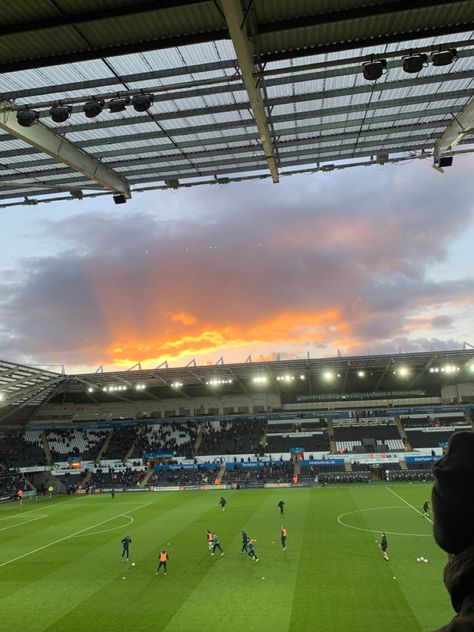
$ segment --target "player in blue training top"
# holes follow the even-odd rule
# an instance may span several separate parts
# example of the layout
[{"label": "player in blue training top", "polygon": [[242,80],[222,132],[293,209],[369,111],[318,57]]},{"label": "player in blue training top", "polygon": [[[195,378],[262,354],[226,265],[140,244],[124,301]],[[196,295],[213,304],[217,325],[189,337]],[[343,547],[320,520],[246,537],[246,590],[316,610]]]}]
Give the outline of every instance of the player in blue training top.
[{"label": "player in blue training top", "polygon": [[130,561],[129,560],[129,547],[132,542],[130,536],[126,536],[121,540],[122,548],[123,546],[122,555],[122,561],[124,561],[124,557],[126,562]]},{"label": "player in blue training top", "polygon": [[257,562],[259,561],[259,559],[256,554],[254,548],[254,542],[257,540],[253,539],[249,539],[248,544],[248,556],[252,557],[256,563]]},{"label": "player in blue training top", "polygon": [[220,541],[217,535],[215,534],[214,533],[213,542],[213,547],[211,555],[213,556],[215,553],[216,549],[219,549],[221,552],[221,556],[225,555],[224,554],[224,552],[220,544]]}]

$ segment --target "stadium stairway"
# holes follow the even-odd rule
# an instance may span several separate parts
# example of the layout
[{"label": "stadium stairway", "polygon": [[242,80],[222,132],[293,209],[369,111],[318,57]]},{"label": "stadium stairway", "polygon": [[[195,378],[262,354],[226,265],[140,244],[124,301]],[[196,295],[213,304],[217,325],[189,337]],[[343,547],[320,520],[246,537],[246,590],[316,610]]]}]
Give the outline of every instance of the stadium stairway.
[{"label": "stadium stairway", "polygon": [[46,432],[43,431],[40,436],[47,464],[48,463],[52,463],[52,457],[50,448],[47,437]]},{"label": "stadium stairway", "polygon": [[112,428],[108,434],[104,442],[101,447],[97,456],[94,463],[98,463],[106,452],[110,444],[113,434],[114,430]]},{"label": "stadium stairway", "polygon": [[152,466],[150,466],[147,471],[145,475],[141,480],[139,484],[139,488],[143,488],[147,487],[149,481],[154,471]]},{"label": "stadium stairway", "polygon": [[346,461],[344,464],[345,470],[347,472],[352,472],[352,463]]},{"label": "stadium stairway", "polygon": [[400,466],[401,470],[408,470],[408,468],[405,461],[403,460],[404,461],[399,461]]},{"label": "stadium stairway", "polygon": [[139,438],[135,439],[130,447],[127,451],[123,458],[124,462],[125,461],[131,458],[135,450],[137,443],[138,439]]},{"label": "stadium stairway", "polygon": [[204,425],[200,425],[198,431],[196,438],[196,439],[193,450],[193,454],[194,456],[198,454],[198,451],[202,442],[203,437],[204,433]]},{"label": "stadium stairway", "polygon": [[399,416],[397,416],[399,415],[395,416],[395,422],[399,433],[401,437],[406,448],[410,451],[411,451],[411,447],[405,430]]},{"label": "stadium stairway", "polygon": [[331,453],[336,453],[337,449],[336,444],[334,432],[334,428],[333,421],[328,419],[327,424],[327,431],[330,445],[330,449]]},{"label": "stadium stairway", "polygon": [[221,465],[217,473],[216,478],[217,483],[220,484],[226,470],[225,464],[221,464]]}]

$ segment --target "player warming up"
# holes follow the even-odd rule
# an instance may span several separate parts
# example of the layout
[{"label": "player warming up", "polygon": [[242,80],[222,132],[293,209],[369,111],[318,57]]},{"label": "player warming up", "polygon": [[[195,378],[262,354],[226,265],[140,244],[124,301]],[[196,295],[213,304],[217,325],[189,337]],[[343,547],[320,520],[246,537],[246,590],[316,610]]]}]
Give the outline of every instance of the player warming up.
[{"label": "player warming up", "polygon": [[385,533],[382,533],[381,536],[380,546],[383,553],[383,556],[384,560],[388,561],[389,560],[387,552],[388,545],[387,538]]},{"label": "player warming up", "polygon": [[219,503],[219,504],[221,507],[222,511],[225,511],[225,507],[227,503],[223,496],[221,496]]},{"label": "player warming up", "polygon": [[241,554],[245,552],[246,553],[248,552],[248,548],[249,539],[247,533],[244,531],[242,531],[242,545]]},{"label": "player warming up", "polygon": [[208,550],[212,552],[214,540],[214,534],[209,530],[207,530],[207,531],[206,537],[207,535]]},{"label": "player warming up", "polygon": [[423,514],[425,518],[429,518],[429,502],[427,501],[425,501],[423,505]]},{"label": "player warming up", "polygon": [[170,559],[167,553],[163,548],[160,553],[158,558],[159,560],[158,566],[155,575],[158,575],[161,568],[163,567],[165,577],[167,574],[167,561]]},{"label": "player warming up", "polygon": [[283,501],[280,501],[277,505],[278,509],[279,507],[280,514],[284,514],[284,510],[285,504]]},{"label": "player warming up", "polygon": [[281,529],[281,542],[283,551],[286,551],[286,544],[287,534],[287,530],[286,528],[282,526]]},{"label": "player warming up", "polygon": [[257,540],[253,539],[249,539],[248,544],[248,556],[254,559],[255,563],[256,562],[260,561],[256,554],[254,547],[254,543]]},{"label": "player warming up", "polygon": [[129,560],[129,548],[132,541],[129,535],[120,540],[123,548],[122,553],[122,561],[124,561],[128,562]]},{"label": "player warming up", "polygon": [[211,555],[213,556],[215,553],[216,549],[219,549],[221,552],[221,556],[225,555],[224,554],[224,552],[220,544],[220,541],[216,533],[213,536],[213,546]]}]

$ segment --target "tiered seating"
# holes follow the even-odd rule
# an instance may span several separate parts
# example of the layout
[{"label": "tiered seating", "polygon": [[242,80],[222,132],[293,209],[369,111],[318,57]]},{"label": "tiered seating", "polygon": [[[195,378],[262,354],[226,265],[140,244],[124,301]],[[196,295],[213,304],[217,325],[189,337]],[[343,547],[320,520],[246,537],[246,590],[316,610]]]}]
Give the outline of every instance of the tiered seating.
[{"label": "tiered seating", "polygon": [[[97,455],[109,431],[105,430],[71,429],[59,429],[55,430],[47,431],[46,434],[51,453],[52,460],[58,462],[66,461],[69,456],[77,457],[84,461],[93,461]],[[27,431],[31,433],[36,431]]]},{"label": "tiered seating", "polygon": [[426,481],[433,480],[434,478],[432,471],[428,469],[419,469],[413,470],[402,470],[394,472],[390,471],[390,481]]},{"label": "tiered seating", "polygon": [[455,426],[470,426],[463,413],[459,412],[454,413],[438,415],[427,415],[415,414],[400,418],[404,428],[419,428],[432,427]]},{"label": "tiered seating", "polygon": [[203,466],[198,466],[197,470],[182,468],[170,470],[163,470],[154,472],[148,482],[149,485],[154,486],[174,486],[208,484],[212,484],[214,479],[215,470],[210,469]]},{"label": "tiered seating", "polygon": [[408,428],[406,430],[408,441],[413,449],[422,448],[435,448],[447,442],[449,438],[455,431],[451,430],[441,431],[433,429],[434,430],[412,430]]},{"label": "tiered seating", "polygon": [[108,459],[124,459],[127,453],[134,443],[137,431],[135,427],[130,426],[126,426],[122,428],[115,428],[113,431],[110,442],[105,453],[101,458]]},{"label": "tiered seating", "polygon": [[253,454],[259,452],[261,439],[266,423],[260,420],[246,419],[237,419],[230,421],[208,422],[199,450],[199,454],[209,455],[228,454]]},{"label": "tiered seating", "polygon": [[109,488],[133,488],[138,486],[145,473],[144,471],[134,471],[130,468],[119,470],[113,468],[109,468],[108,471],[102,469],[98,469],[93,474],[90,482],[91,486]]},{"label": "tiered seating", "polygon": [[0,439],[0,462],[11,467],[23,467],[35,465],[46,465],[46,460],[43,448],[36,444],[28,441],[23,433],[3,435]]},{"label": "tiered seating", "polygon": [[8,473],[4,472],[0,472],[0,498],[6,498],[10,497],[13,498],[19,489],[24,489],[26,483],[21,475]]},{"label": "tiered seating", "polygon": [[242,485],[249,484],[273,482],[278,483],[287,483],[291,482],[292,477],[294,470],[294,466],[293,462],[276,461],[271,463],[262,462],[258,468],[247,466],[245,463],[241,464],[237,463],[231,468],[227,468],[222,479],[222,483],[232,483]]},{"label": "tiered seating", "polygon": [[191,456],[193,451],[198,429],[197,424],[187,423],[170,422],[166,423],[150,425],[140,429],[136,441],[133,457],[141,457],[147,453],[155,453],[159,452],[170,453],[176,456]]},{"label": "tiered seating", "polygon": [[346,425],[334,426],[334,433],[337,450],[351,451],[356,452],[365,452],[367,451],[363,444],[363,439],[373,439],[376,443],[367,449],[370,451],[402,451],[404,447],[403,441],[400,436],[397,428],[395,424],[375,424],[367,425],[357,424],[349,426]]},{"label": "tiered seating", "polygon": [[267,435],[267,443],[265,446],[265,452],[270,453],[285,453],[290,452],[291,448],[302,448],[306,452],[312,451],[316,452],[321,451],[329,451],[330,446],[328,437],[326,433],[322,434],[314,434],[310,436],[302,436],[298,433],[292,433],[285,436],[283,435]]}]

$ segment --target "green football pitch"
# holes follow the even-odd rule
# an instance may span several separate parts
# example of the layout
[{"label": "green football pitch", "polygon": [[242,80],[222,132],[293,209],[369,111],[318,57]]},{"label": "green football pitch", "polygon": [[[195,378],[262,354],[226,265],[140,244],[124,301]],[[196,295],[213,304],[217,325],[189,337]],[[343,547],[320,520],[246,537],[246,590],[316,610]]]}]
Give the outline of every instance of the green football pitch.
[{"label": "green football pitch", "polygon": [[[139,632],[143,631],[198,632],[213,630],[252,632],[320,631],[409,632],[432,630],[452,618],[452,609],[441,579],[445,556],[436,546],[431,535],[432,523],[421,515],[421,506],[430,495],[430,484],[338,485],[312,489],[244,490],[223,492],[229,504],[223,513],[218,505],[221,492],[122,493],[113,498],[109,495],[49,498],[0,507],[0,628],[12,632],[62,631]],[[254,539],[260,562],[240,553],[242,528]],[[219,535],[225,555],[210,556],[206,541],[207,528]],[[155,576],[158,553],[163,546],[169,552],[168,574]],[[132,539],[130,563],[121,562],[121,538],[128,534]],[[387,531],[389,562],[384,561],[378,544],[381,531]],[[281,525],[288,530],[287,550],[283,552],[280,541]],[[280,515],[276,505],[281,498],[286,504],[284,517]],[[427,558],[429,563],[417,562],[419,557]]]}]

